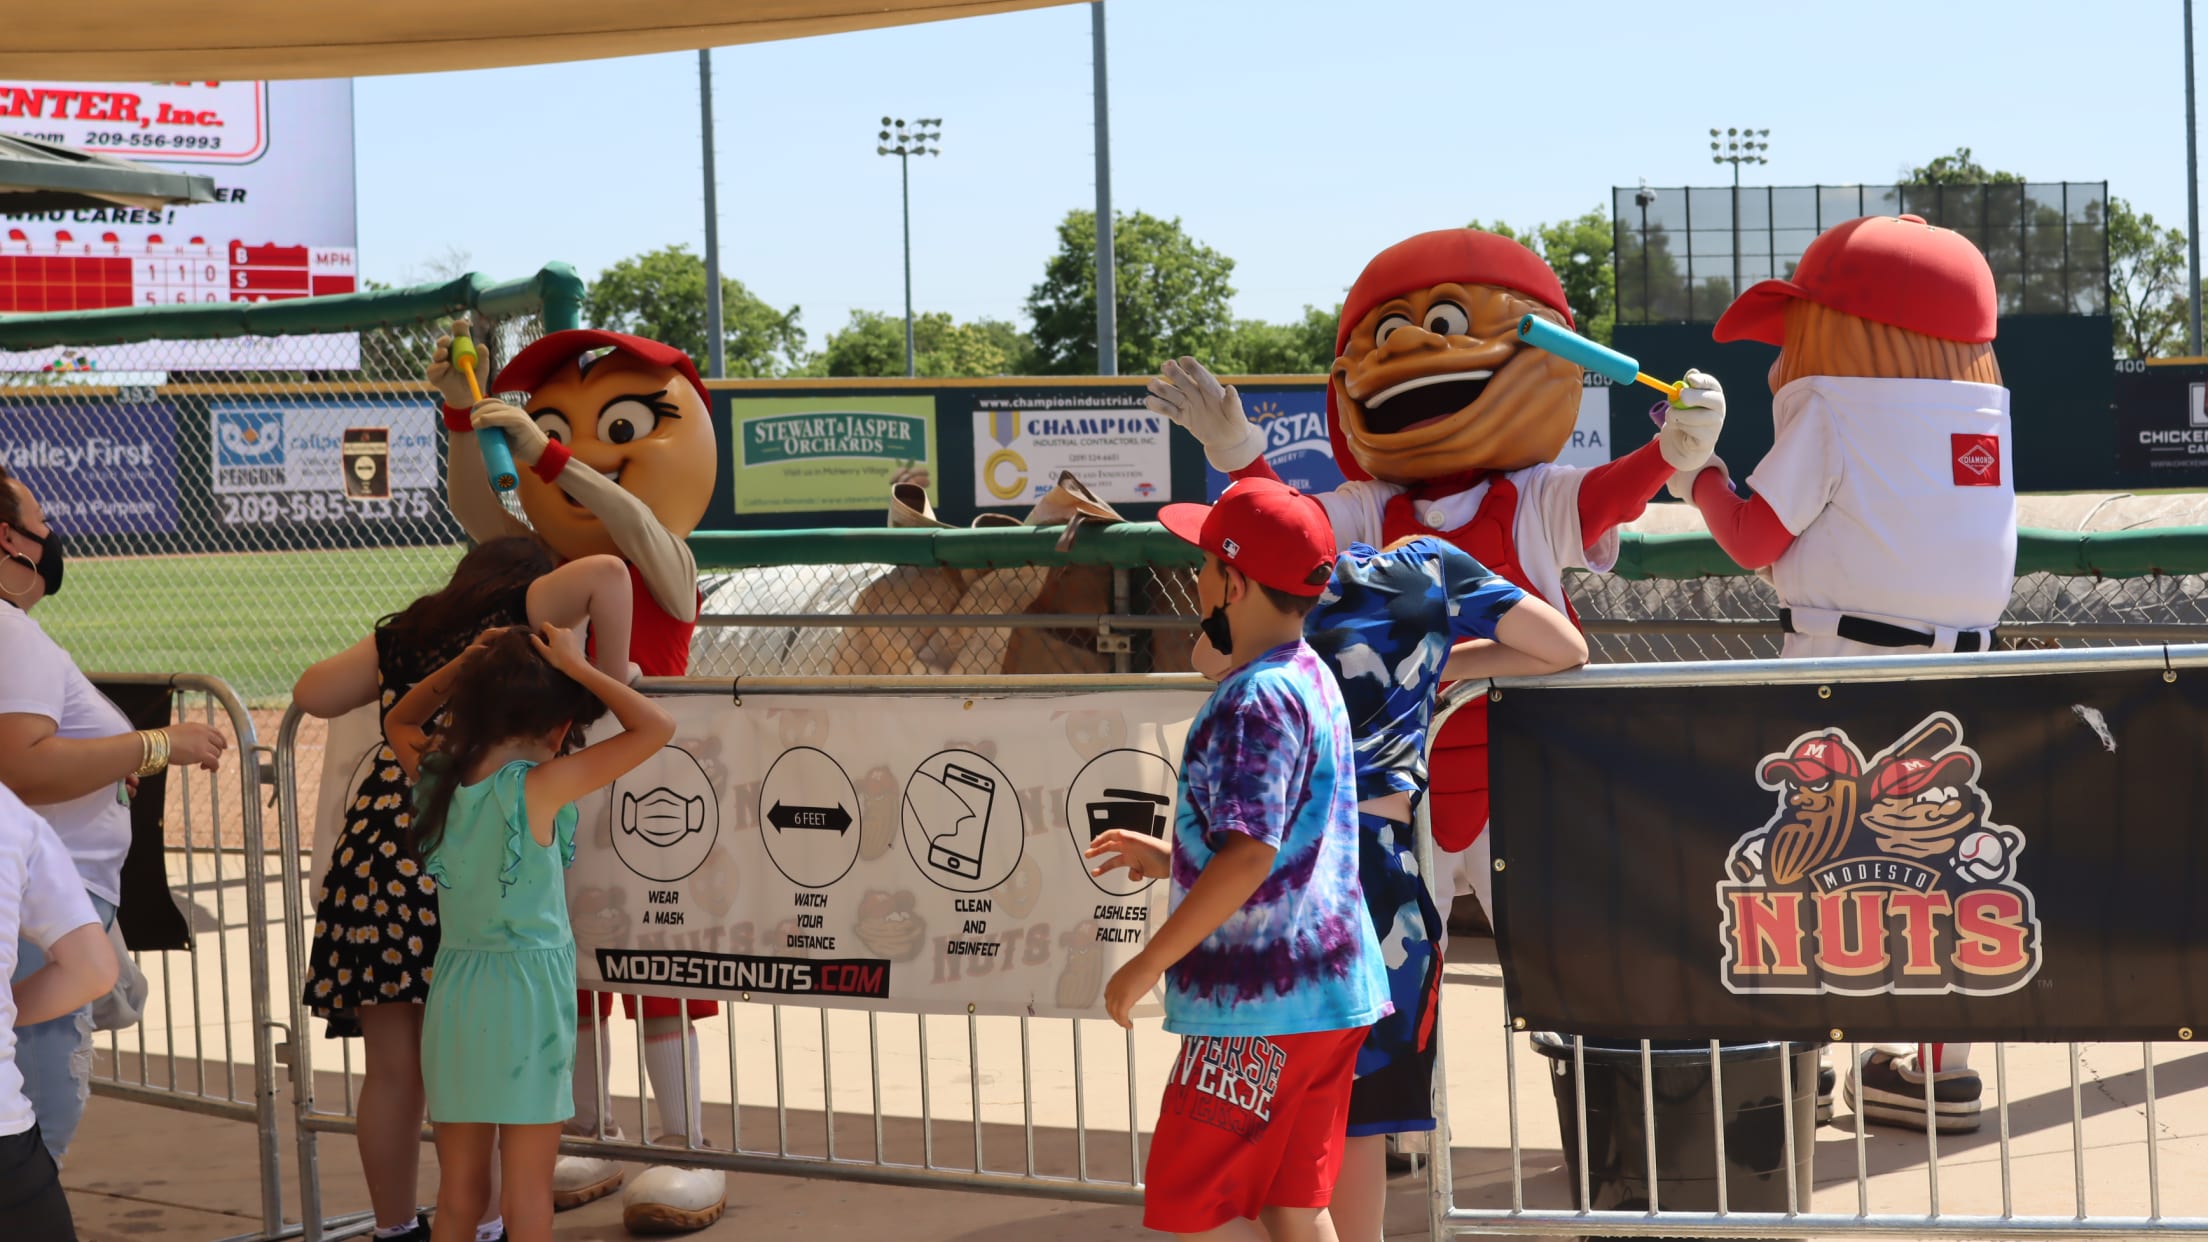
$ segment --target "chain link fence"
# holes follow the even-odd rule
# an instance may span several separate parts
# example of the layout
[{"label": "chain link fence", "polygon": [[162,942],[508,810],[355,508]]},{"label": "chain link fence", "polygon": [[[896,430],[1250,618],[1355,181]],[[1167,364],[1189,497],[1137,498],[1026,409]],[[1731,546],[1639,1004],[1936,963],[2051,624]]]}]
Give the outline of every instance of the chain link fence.
[{"label": "chain link fence", "polygon": [[[475,276],[419,288],[279,302],[119,310],[0,318],[0,351],[18,370],[0,371],[0,460],[29,486],[51,521],[68,535],[72,567],[62,591],[40,605],[39,619],[84,667],[126,671],[217,668],[256,709],[280,710],[302,668],[359,640],[375,620],[446,579],[465,536],[447,513],[437,396],[420,376],[443,324],[465,314],[494,368],[549,328],[574,326],[582,283],[562,264],[527,279],[500,285]],[[103,353],[132,370],[103,366]]]}]

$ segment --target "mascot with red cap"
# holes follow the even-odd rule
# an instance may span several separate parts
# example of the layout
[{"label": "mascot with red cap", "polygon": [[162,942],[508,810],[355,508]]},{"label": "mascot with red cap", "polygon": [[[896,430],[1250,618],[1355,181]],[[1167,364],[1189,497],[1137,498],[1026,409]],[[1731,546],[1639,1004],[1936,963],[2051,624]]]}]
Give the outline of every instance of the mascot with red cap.
[{"label": "mascot with red cap", "polygon": [[[648,676],[684,676],[701,599],[688,541],[715,490],[717,458],[709,397],[690,357],[669,345],[619,333],[572,329],[546,335],[522,350],[493,379],[477,377],[483,391],[530,393],[525,410],[492,397],[475,403],[467,379],[450,365],[450,337],[440,338],[426,375],[444,398],[444,420],[454,439],[448,455],[448,504],[472,540],[533,534],[564,560],[609,553],[627,562],[635,598],[630,658]],[[698,1043],[691,1020],[716,1012],[713,1002],[642,997],[646,1072],[662,1113],[663,1143],[686,1146],[686,1136],[700,1136]],[[725,1177],[720,1171],[660,1166],[642,1172],[624,1192],[624,1221],[631,1230],[688,1231],[711,1225],[725,1210]],[[611,995],[581,995],[574,1114],[567,1133],[596,1136],[601,1117],[612,1135],[598,1059],[587,1052],[611,1009]],[[555,1205],[563,1210],[621,1189],[624,1173],[611,1161],[563,1155],[555,1171]],[[527,524],[510,514],[492,489],[474,433],[494,428],[504,433],[519,467],[518,491]],[[631,1020],[637,1018],[638,997],[623,996]]]},{"label": "mascot with red cap", "polygon": [[[1724,397],[1715,379],[1693,371],[1657,439],[1623,458],[1589,469],[1554,464],[1574,429],[1581,400],[1582,370],[1562,357],[1520,344],[1516,325],[1528,313],[1569,328],[1574,321],[1558,277],[1537,255],[1509,238],[1473,229],[1446,229],[1414,236],[1379,253],[1359,276],[1343,307],[1328,392],[1329,423],[1338,465],[1349,482],[1322,497],[1339,546],[1385,544],[1410,535],[1437,535],[1457,544],[1492,571],[1573,617],[1563,584],[1568,569],[1606,571],[1615,563],[1618,527],[1636,518],[1677,472],[1699,471],[1710,458],[1724,420]],[[1455,713],[1433,744],[1429,817],[1438,850],[1454,855],[1434,884],[1457,872],[1449,891],[1473,891],[1492,915],[1487,839],[1488,789],[1485,700],[1477,699]],[[1214,467],[1234,477],[1274,477],[1263,456],[1267,436],[1245,416],[1238,393],[1186,358],[1163,366],[1146,403],[1196,436]]]},{"label": "mascot with red cap", "polygon": [[[1993,350],[1998,314],[1997,284],[1982,252],[1962,234],[1907,216],[1859,218],[1830,228],[1807,247],[1791,279],[1765,281],[1744,292],[1718,320],[1716,341],[1759,340],[1782,350],[1772,366],[1774,445],[1748,478],[1754,498],[1739,497],[1719,460],[1672,486],[1697,506],[1716,541],[1736,562],[1770,581],[1779,600],[1785,657],[1818,657],[1987,651],[2013,588],[2017,536],[2009,400]],[[1920,1128],[1925,1125],[1929,1076],[1932,1120],[1941,1132],[1975,1131],[1982,1116],[1982,1078],[1967,1065],[1968,1044],[1870,1050],[1848,1076],[1848,1098],[1867,1119]],[[1903,808],[1954,783],[1926,759],[1900,759],[1866,776],[1873,800],[1892,799]],[[1820,1112],[1829,1111],[1830,1088],[1821,1079]],[[1960,869],[1971,861],[1958,853],[1947,864]]]}]

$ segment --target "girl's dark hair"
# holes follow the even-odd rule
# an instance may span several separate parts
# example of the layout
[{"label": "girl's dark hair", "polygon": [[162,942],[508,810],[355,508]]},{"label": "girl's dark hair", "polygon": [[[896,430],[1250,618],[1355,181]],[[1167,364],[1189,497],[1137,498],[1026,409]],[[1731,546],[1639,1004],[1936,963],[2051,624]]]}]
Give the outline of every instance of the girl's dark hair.
[{"label": "girl's dark hair", "polygon": [[425,859],[441,841],[456,791],[473,769],[498,745],[514,740],[542,738],[564,725],[570,726],[559,753],[566,754],[580,747],[583,731],[607,711],[601,700],[537,654],[526,627],[514,627],[497,632],[462,670],[445,707],[445,716],[429,752],[423,756],[419,789],[426,795],[411,821],[410,844],[416,857]]},{"label": "girl's dark hair", "polygon": [[529,585],[556,568],[552,553],[542,542],[528,536],[509,536],[481,543],[463,556],[446,585],[435,593],[418,598],[400,612],[381,618],[376,627],[401,646],[425,653],[436,651],[457,636],[473,637],[490,618],[521,612]]}]

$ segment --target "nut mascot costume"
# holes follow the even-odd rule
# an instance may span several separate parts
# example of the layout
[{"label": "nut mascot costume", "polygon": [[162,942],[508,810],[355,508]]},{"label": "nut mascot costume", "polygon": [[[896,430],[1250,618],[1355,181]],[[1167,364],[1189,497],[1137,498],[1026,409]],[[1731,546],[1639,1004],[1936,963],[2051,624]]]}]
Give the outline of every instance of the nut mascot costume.
[{"label": "nut mascot costume", "polygon": [[[564,560],[609,553],[626,561],[635,594],[630,658],[648,676],[684,676],[699,606],[695,564],[686,542],[713,496],[717,458],[708,396],[690,357],[671,346],[619,333],[572,329],[546,335],[519,352],[483,390],[530,393],[525,411],[494,398],[473,405],[467,382],[449,363],[449,339],[440,341],[427,375],[445,397],[444,421],[455,439],[448,455],[448,503],[455,518],[476,541],[532,532]],[[701,1082],[693,1019],[716,1012],[713,1002],[643,997],[646,1072],[661,1109],[665,1141],[679,1145],[701,1125],[695,1088],[684,1117],[684,1059],[691,1085]],[[705,1227],[722,1215],[726,1177],[715,1170],[652,1167],[627,1185],[623,1217],[629,1228],[679,1231]],[[590,1025],[611,1015],[611,994],[579,996],[580,1031],[571,1135],[594,1135],[606,1105]],[[562,1156],[555,1173],[555,1203],[563,1210],[622,1188],[621,1166],[595,1158]],[[504,431],[519,469],[517,489],[528,523],[511,516],[492,489],[472,433],[488,427]],[[631,1020],[637,1017],[638,997],[623,996]]]},{"label": "nut mascot costume", "polygon": [[[1567,569],[1609,570],[1617,556],[1616,528],[1638,516],[1677,471],[1700,469],[1710,457],[1723,423],[1724,399],[1716,380],[1695,371],[1657,439],[1621,459],[1590,469],[1553,464],[1575,427],[1582,391],[1582,369],[1560,357],[1520,343],[1516,325],[1529,312],[1568,328],[1574,322],[1557,275],[1529,249],[1497,234],[1459,227],[1420,234],[1387,248],[1366,266],[1343,305],[1328,393],[1329,427],[1344,486],[1321,496],[1339,546],[1384,544],[1409,535],[1435,534],[1460,546],[1486,567],[1576,619],[1563,586]],[[1442,874],[1431,879],[1436,890],[1475,892],[1492,918],[1485,699],[1476,699],[1455,713],[1435,738],[1427,803]],[[1275,477],[1263,458],[1266,436],[1245,417],[1238,395],[1189,358],[1166,366],[1150,386],[1149,407],[1181,424],[1203,444],[1210,464],[1234,477]]]},{"label": "nut mascot costume", "polygon": [[[1717,543],[1738,563],[1770,581],[1780,601],[1785,657],[1824,657],[1988,650],[2013,585],[2017,538],[2009,402],[1993,351],[1998,305],[1994,278],[1982,253],[1963,235],[1906,215],[1855,219],[1824,232],[1807,247],[1792,279],[1765,281],[1744,292],[1715,325],[1717,341],[1757,340],[1782,348],[1771,372],[1775,444],[1747,479],[1755,498],[1737,496],[1720,461],[1671,485],[1696,503]],[[1945,1132],[1977,1129],[1983,1089],[1962,1045],[1928,1045],[1906,1052],[1877,1049],[1850,1075],[1849,1096],[1867,1118],[1923,1127],[1925,1072],[1932,1073],[1937,1127]],[[1880,772],[1904,796],[1937,786],[1930,772]]]}]

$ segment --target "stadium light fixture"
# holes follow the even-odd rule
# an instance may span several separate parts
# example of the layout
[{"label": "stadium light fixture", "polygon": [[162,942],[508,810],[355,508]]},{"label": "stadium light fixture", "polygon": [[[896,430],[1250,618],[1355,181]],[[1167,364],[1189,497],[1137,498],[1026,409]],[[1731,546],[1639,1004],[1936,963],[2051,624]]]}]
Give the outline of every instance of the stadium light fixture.
[{"label": "stadium light fixture", "polygon": [[877,156],[896,156],[900,161],[903,210],[905,300],[905,341],[908,378],[916,375],[916,361],[912,291],[909,197],[909,158],[916,156],[941,156],[941,118],[917,118],[910,126],[905,119],[883,116],[878,133]]},{"label": "stadium light fixture", "polygon": [[1737,298],[1742,291],[1742,277],[1740,247],[1740,167],[1744,164],[1767,164],[1769,128],[1729,127],[1722,132],[1713,127],[1709,131],[1712,163],[1733,165],[1732,202],[1732,246],[1733,266],[1731,295]]}]

